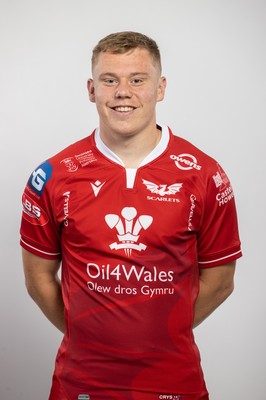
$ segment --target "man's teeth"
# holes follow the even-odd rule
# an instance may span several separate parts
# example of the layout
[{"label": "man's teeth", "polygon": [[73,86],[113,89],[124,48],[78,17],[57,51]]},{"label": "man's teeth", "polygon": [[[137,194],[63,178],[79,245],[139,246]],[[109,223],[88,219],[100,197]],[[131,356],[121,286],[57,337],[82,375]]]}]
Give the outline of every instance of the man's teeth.
[{"label": "man's teeth", "polygon": [[113,108],[117,111],[122,112],[128,112],[133,110],[133,107],[123,106],[123,107],[121,106],[119,107],[117,107]]}]

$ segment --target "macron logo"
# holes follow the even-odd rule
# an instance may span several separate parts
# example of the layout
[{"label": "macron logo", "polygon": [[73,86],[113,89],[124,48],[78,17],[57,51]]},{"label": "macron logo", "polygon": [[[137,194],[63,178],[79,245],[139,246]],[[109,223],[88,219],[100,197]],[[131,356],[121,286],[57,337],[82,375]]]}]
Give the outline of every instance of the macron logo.
[{"label": "macron logo", "polygon": [[93,183],[90,183],[94,193],[94,194],[96,198],[98,194],[101,189],[105,183],[104,181],[103,183],[98,180]]}]

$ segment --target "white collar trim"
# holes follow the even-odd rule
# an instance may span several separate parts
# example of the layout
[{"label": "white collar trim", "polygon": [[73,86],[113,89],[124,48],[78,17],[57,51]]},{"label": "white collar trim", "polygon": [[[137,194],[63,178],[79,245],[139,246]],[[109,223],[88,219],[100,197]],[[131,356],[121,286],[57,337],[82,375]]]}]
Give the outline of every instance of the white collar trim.
[{"label": "white collar trim", "polygon": [[[161,138],[159,142],[156,146],[144,159],[140,164],[139,167],[141,167],[149,163],[161,155],[166,149],[168,145],[169,141],[169,130],[167,126],[161,125],[163,126],[160,125],[162,132]],[[100,133],[99,128],[96,128],[95,133],[95,140],[96,146],[100,152],[104,154],[106,157],[120,165],[124,167],[125,167],[123,161],[112,151],[104,144],[100,136]]]}]

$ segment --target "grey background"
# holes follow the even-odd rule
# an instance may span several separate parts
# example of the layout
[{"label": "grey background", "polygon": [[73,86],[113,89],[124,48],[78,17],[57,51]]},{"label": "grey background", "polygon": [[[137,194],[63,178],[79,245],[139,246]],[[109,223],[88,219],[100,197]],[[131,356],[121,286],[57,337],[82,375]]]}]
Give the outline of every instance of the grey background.
[{"label": "grey background", "polygon": [[175,0],[133,1],[37,0],[0,0],[0,30],[1,60],[0,64],[1,148],[0,166],[1,170],[1,213],[0,360],[0,399],[44,400],[48,397],[56,352],[62,336],[42,315],[25,291],[20,257],[19,236],[22,191],[30,173],[38,164],[67,145],[90,133],[98,122],[95,106],[87,101],[86,81],[90,74],[90,60],[91,50],[98,40],[110,32],[124,30],[137,30],[152,36],[158,43],[161,49],[164,73],[168,79],[165,102],[158,104],[158,121],[172,127],[176,134],[183,136],[218,160],[230,176],[236,196],[244,257],[238,262],[235,293],[214,314],[194,332],[200,349],[205,376],[212,400],[262,400],[266,399],[265,296],[265,137],[266,63],[265,50],[266,3],[262,0]]}]

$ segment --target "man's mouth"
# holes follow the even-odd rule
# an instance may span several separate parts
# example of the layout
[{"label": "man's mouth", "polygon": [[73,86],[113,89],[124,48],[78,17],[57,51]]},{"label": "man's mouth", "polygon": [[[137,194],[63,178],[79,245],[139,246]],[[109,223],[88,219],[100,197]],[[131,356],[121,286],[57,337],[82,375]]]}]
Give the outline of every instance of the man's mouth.
[{"label": "man's mouth", "polygon": [[115,107],[112,107],[113,110],[120,112],[129,112],[134,110],[136,108],[129,106],[119,106]]}]

